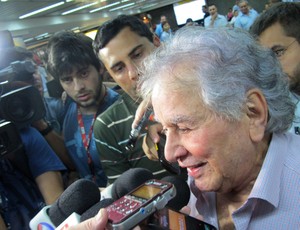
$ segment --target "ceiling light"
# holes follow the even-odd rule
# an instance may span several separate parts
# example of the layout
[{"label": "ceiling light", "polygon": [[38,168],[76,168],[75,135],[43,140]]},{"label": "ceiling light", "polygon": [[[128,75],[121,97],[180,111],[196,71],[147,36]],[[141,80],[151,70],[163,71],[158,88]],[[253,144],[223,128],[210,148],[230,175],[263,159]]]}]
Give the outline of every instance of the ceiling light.
[{"label": "ceiling light", "polygon": [[154,4],[151,4],[141,7],[143,9],[150,8],[158,4],[156,3],[152,3]]},{"label": "ceiling light", "polygon": [[119,7],[114,8],[109,10],[111,13],[111,11],[115,11],[119,9],[120,9],[134,5],[135,5],[134,1],[133,3],[126,4]]},{"label": "ceiling light", "polygon": [[130,6],[126,8],[121,9],[124,11],[138,7],[140,6],[132,5],[134,6]]},{"label": "ceiling light", "polygon": [[60,2],[59,2],[55,4],[51,5],[48,6],[35,11],[30,12],[30,13],[20,16],[19,19],[23,19],[39,13],[43,12],[56,7],[61,5],[65,3],[64,1]]},{"label": "ceiling light", "polygon": [[84,6],[78,7],[73,9],[62,13],[62,15],[66,15],[80,10],[86,8],[87,8],[96,4],[98,4],[98,2],[94,2],[86,5],[82,5]]},{"label": "ceiling light", "polygon": [[35,40],[33,39],[35,38],[29,38],[24,40],[25,43],[31,41]]},{"label": "ceiling light", "polygon": [[94,12],[102,10],[110,7],[116,5],[120,4],[120,2],[116,2],[102,7],[97,8],[88,12],[93,13],[94,13]]},{"label": "ceiling light", "polygon": [[36,36],[35,38],[37,39],[41,37],[44,37],[48,35],[48,32],[41,34]]}]

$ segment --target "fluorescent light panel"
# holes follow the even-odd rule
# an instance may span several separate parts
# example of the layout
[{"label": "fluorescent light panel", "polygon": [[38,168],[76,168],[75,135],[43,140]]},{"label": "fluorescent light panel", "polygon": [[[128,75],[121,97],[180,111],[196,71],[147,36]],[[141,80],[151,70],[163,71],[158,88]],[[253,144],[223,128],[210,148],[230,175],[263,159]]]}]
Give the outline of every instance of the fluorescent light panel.
[{"label": "fluorescent light panel", "polygon": [[126,4],[119,7],[114,8],[109,10],[111,13],[111,11],[115,11],[120,9],[134,5],[135,5],[134,1],[133,3]]},{"label": "fluorescent light panel", "polygon": [[116,5],[120,4],[120,2],[116,2],[105,6],[94,9],[88,12],[93,13],[94,13],[94,12],[102,10]]},{"label": "fluorescent light panel", "polygon": [[122,9],[124,11],[135,8],[140,7],[137,5],[133,5]]},{"label": "fluorescent light panel", "polygon": [[92,3],[78,7],[68,11],[63,12],[62,15],[66,15],[80,10],[87,8],[94,5],[98,4],[98,2],[94,2]]},{"label": "fluorescent light panel", "polygon": [[33,11],[27,14],[20,16],[19,19],[23,19],[37,14],[48,10],[59,6],[65,3],[66,2],[62,1],[55,4],[51,5],[48,6],[35,11]]},{"label": "fluorescent light panel", "polygon": [[154,6],[158,4],[159,3],[155,3],[151,4],[141,7],[142,9],[146,9]]}]

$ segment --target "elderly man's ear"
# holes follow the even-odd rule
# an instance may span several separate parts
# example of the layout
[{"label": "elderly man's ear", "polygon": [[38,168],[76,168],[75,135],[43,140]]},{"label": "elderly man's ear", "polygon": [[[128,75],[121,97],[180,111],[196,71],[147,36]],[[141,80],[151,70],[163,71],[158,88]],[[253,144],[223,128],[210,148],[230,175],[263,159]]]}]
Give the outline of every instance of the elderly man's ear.
[{"label": "elderly man's ear", "polygon": [[262,140],[264,136],[267,123],[268,119],[268,107],[265,98],[262,93],[259,89],[252,89],[247,92],[247,104],[246,102],[247,110],[247,114],[249,121],[249,134],[253,142],[258,142]]}]

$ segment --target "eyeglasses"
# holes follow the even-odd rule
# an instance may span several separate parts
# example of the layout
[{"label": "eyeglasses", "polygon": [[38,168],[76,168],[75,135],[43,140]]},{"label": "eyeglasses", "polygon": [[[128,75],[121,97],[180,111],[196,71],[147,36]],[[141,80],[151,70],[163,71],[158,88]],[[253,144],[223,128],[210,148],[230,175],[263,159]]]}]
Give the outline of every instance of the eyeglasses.
[{"label": "eyeglasses", "polygon": [[275,54],[277,58],[282,57],[291,45],[297,41],[296,38],[295,40],[291,42],[288,46],[284,47],[280,47],[273,50],[273,51]]},{"label": "eyeglasses", "polygon": [[182,173],[182,169],[178,164],[177,162],[173,163],[167,161],[164,155],[164,148],[166,140],[166,136],[162,134],[160,136],[160,140],[157,146],[157,151],[159,159],[160,162],[163,167],[169,172],[173,174],[179,175]]}]

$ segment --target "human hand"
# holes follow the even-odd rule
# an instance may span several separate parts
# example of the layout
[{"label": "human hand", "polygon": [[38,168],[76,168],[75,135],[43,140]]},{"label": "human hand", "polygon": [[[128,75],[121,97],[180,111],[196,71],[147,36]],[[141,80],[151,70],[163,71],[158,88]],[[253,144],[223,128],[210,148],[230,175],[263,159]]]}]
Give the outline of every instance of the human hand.
[{"label": "human hand", "polygon": [[218,14],[214,14],[211,16],[211,20],[214,21],[216,20]]},{"label": "human hand", "polygon": [[162,125],[158,123],[156,124],[151,125],[148,127],[148,131],[143,140],[143,144],[142,147],[147,157],[151,160],[157,160],[159,159],[157,151],[157,147],[156,145],[160,140],[160,134],[162,130]]},{"label": "human hand", "polygon": [[150,106],[148,101],[147,100],[143,100],[138,107],[136,111],[134,120],[132,124],[132,129],[136,128],[144,115],[146,111]]},{"label": "human hand", "polygon": [[101,209],[96,216],[82,222],[75,226],[71,226],[67,229],[72,230],[102,230],[106,229],[106,227],[108,220],[108,214],[106,210],[105,209]]},{"label": "human hand", "polygon": [[[102,230],[109,229],[105,226],[107,226],[108,218],[108,214],[106,210],[107,209],[100,209],[100,210],[96,216],[82,222],[74,226],[71,226],[67,229],[70,230]],[[138,226],[137,226],[132,229],[134,230],[140,230],[142,229]]]}]

